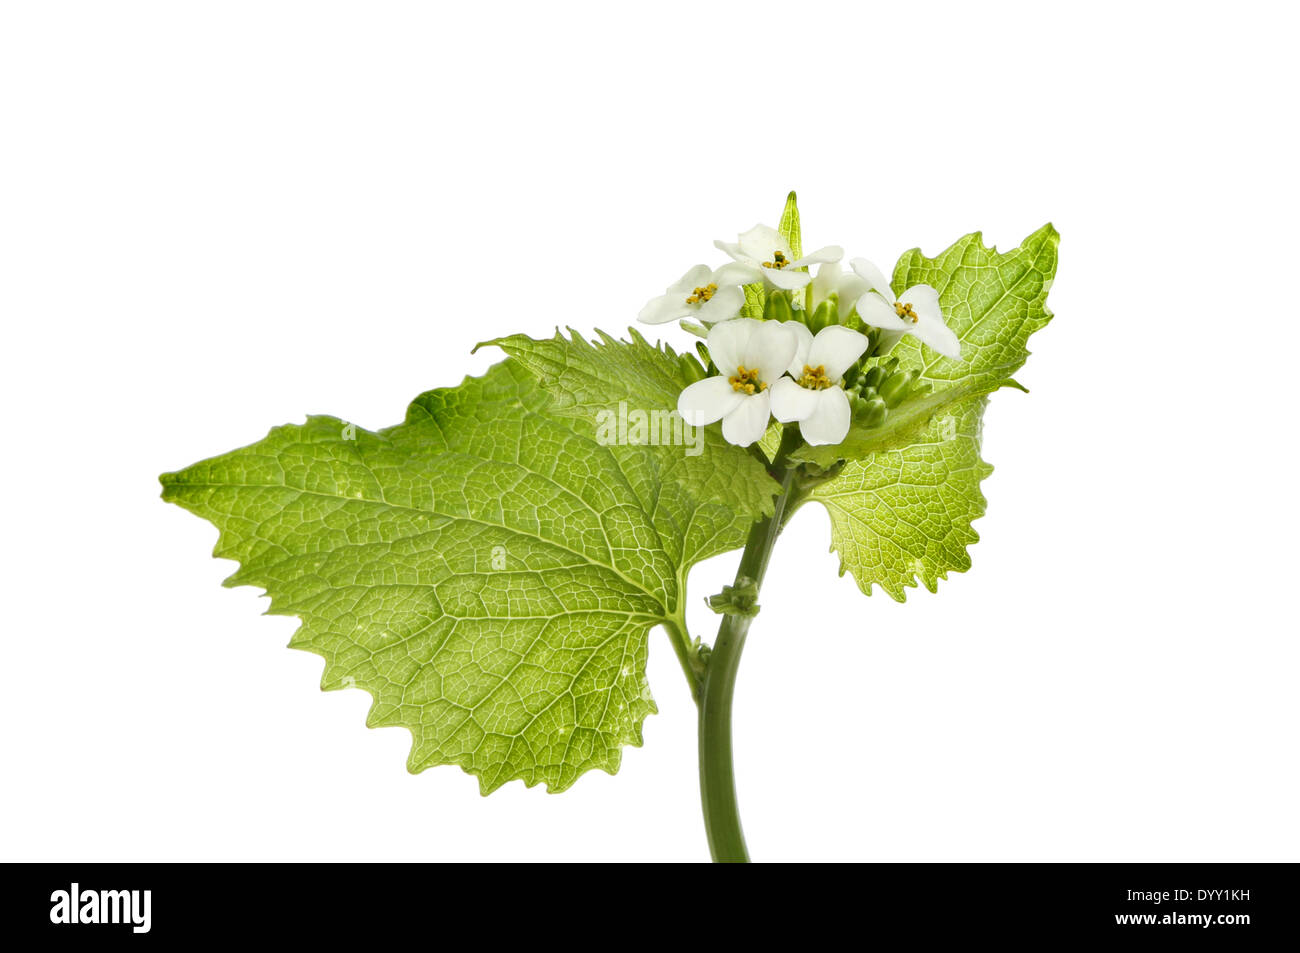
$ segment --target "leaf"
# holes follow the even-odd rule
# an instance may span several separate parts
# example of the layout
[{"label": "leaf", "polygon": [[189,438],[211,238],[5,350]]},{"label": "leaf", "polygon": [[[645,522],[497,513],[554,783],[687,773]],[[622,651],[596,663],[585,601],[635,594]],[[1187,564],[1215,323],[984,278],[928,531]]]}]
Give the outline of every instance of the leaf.
[{"label": "leaf", "polygon": [[831,518],[832,549],[841,555],[841,572],[850,571],[865,594],[877,583],[899,602],[918,577],[931,592],[949,571],[964,571],[971,565],[966,547],[979,539],[970,522],[984,514],[985,501],[978,484],[992,469],[979,456],[980,427],[987,394],[1004,386],[1017,386],[1010,376],[1027,359],[1026,339],[1051,319],[1045,299],[1055,273],[1058,233],[1048,224],[1010,253],[984,247],[978,233],[966,236],[933,260],[914,250],[905,254],[895,268],[894,292],[925,282],[938,289],[944,313],[963,345],[960,359],[945,359],[907,335],[893,350],[902,367],[918,369],[934,391],[891,410],[884,425],[871,430],[855,425],[843,445],[803,449],[797,457],[828,467],[847,457],[840,475],[812,489],[809,498],[824,503]]},{"label": "leaf", "polygon": [[890,351],[904,369],[916,369],[933,388],[932,394],[893,410],[882,427],[866,428],[856,422],[840,445],[803,448],[795,457],[829,467],[840,459],[861,459],[881,450],[904,445],[923,431],[932,417],[976,397],[1016,383],[1010,377],[1029,356],[1027,338],[1052,318],[1045,301],[1056,269],[1058,234],[1049,223],[1028,237],[1019,247],[1003,254],[983,245],[980,233],[969,234],[932,260],[914,249],[904,254],[896,265],[892,284],[896,294],[916,284],[929,284],[938,289],[945,318],[962,343],[961,358],[950,359],[937,354],[908,334]]},{"label": "leaf", "polygon": [[[681,389],[704,376],[704,369],[691,354],[677,355],[670,346],[650,347],[635,329],[629,329],[632,343],[621,342],[598,330],[599,343],[589,343],[571,329],[569,338],[558,333],[551,339],[536,340],[520,334],[485,342],[481,346],[497,346],[529,370],[552,399],[548,412],[574,420],[581,431],[596,435],[603,420],[618,419],[624,409],[629,418],[638,411],[650,423],[643,445],[628,441],[608,448],[633,485],[650,473],[662,484],[687,486],[698,502],[718,504],[722,509],[710,515],[714,521],[730,517],[742,542],[750,524],[772,511],[772,499],[781,488],[754,457],[726,441],[719,427],[688,428],[677,443],[663,439],[665,426],[674,441],[681,421],[675,410]],[[656,493],[661,509],[672,506],[675,496]],[[690,430],[699,447],[685,445]],[[675,535],[672,527],[665,527],[665,535]],[[656,418],[660,439],[655,443]]]},{"label": "leaf", "polygon": [[[721,504],[716,483],[692,484],[701,466],[726,474],[736,454],[722,460],[711,442],[690,468],[668,458],[684,456],[682,446],[655,448],[657,467],[637,470],[643,448],[604,447],[572,414],[561,416],[523,363],[506,361],[456,387],[429,391],[411,404],[404,423],[374,434],[329,416],[275,428],[260,442],[162,477],[163,497],[213,522],[221,532],[214,554],[241,563],[225,585],[259,585],[272,598],[269,612],[303,619],[289,645],[324,657],[323,690],[359,686],[374,696],[367,725],[407,727],[413,735],[408,770],[455,763],[478,778],[485,795],[513,778],[563,791],[591,767],[616,772],[622,744],[640,745],[643,718],[656,709],[645,676],[648,629],[682,615],[685,574],[694,562],[741,545],[750,520],[771,508],[756,489],[740,503]],[[680,359],[643,344],[620,346],[621,357],[664,386],[689,379],[690,367]]]},{"label": "leaf", "polygon": [[770,461],[774,460],[781,444],[783,436],[783,425],[772,418],[767,429],[757,445],[766,460]]},{"label": "leaf", "polygon": [[766,301],[766,291],[763,283],[754,283],[742,287],[745,297],[745,303],[742,307],[738,316],[759,319],[763,318]]},{"label": "leaf", "polygon": [[865,460],[849,462],[839,476],[812,489],[811,497],[825,505],[831,520],[833,549],[841,554],[840,574],[851,570],[862,591],[869,596],[874,582],[898,601],[905,601],[905,587],[915,586],[917,575],[932,593],[948,571],[965,571],[971,565],[966,547],[979,539],[970,523],[984,514],[986,502],[979,484],[993,469],[979,457],[980,428],[987,397],[978,397],[932,418],[924,432],[907,447],[876,453]]},{"label": "leaf", "polygon": [[892,284],[897,294],[916,284],[929,284],[938,289],[945,319],[963,344],[960,358],[949,359],[923,346],[915,337],[907,334],[891,352],[904,365],[922,369],[922,379],[935,382],[935,386],[978,385],[991,391],[1012,382],[1009,376],[1022,366],[1029,355],[1026,343],[1030,335],[1047,324],[1052,316],[1045,303],[1056,271],[1059,234],[1050,223],[1028,236],[1019,247],[1003,254],[983,245],[980,232],[967,235],[934,259],[926,258],[917,248],[903,254],[895,267]]},{"label": "leaf", "polygon": [[788,244],[796,260],[802,256],[800,221],[797,203],[796,193],[792,190],[788,195],[778,226],[778,231]]}]

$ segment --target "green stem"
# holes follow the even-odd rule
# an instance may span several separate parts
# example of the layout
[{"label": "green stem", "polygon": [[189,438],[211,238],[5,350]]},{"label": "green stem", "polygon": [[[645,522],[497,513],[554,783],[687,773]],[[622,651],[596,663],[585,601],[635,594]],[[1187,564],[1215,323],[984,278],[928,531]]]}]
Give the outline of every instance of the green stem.
[{"label": "green stem", "polygon": [[[739,813],[733,766],[731,716],[735,682],[744,643],[752,620],[751,616],[725,615],[705,670],[699,698],[699,765],[701,798],[706,830],[713,859],[717,862],[747,862],[748,858]],[[788,455],[799,442],[796,428],[787,430],[773,462],[773,469],[782,479],[782,491],[776,499],[772,516],[759,521],[752,526],[737,572],[737,587],[746,576],[760,586],[782,526],[785,509],[791,495],[795,470],[786,466]]]},{"label": "green stem", "polygon": [[667,621],[665,625],[676,655],[689,684],[693,700],[699,705],[703,671],[688,635],[684,617],[680,616]]}]

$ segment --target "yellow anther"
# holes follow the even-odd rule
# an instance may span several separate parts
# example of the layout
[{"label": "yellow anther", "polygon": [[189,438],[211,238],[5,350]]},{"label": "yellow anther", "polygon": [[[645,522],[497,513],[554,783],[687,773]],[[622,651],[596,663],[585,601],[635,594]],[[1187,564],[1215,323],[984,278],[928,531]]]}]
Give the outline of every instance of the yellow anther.
[{"label": "yellow anther", "polygon": [[762,266],[766,268],[778,269],[782,269],[791,263],[786,258],[782,252],[778,251],[773,251],[773,261],[762,262]]},{"label": "yellow anther", "polygon": [[912,305],[909,303],[896,302],[894,307],[898,316],[914,324],[919,322],[919,317],[915,312]]},{"label": "yellow anther", "polygon": [[803,373],[797,382],[800,386],[808,389],[819,390],[826,389],[833,386],[833,382],[826,376],[824,365],[819,365],[814,368],[809,365],[805,364],[803,368]]},{"label": "yellow anther", "polygon": [[759,369],[747,369],[741,364],[736,374],[728,378],[729,382],[732,386],[734,391],[750,395],[765,390],[768,386],[766,382],[759,381]]},{"label": "yellow anther", "polygon": [[717,290],[717,286],[714,282],[705,286],[694,288],[693,293],[686,298],[686,303],[691,304],[703,303],[709,301],[713,296]]}]

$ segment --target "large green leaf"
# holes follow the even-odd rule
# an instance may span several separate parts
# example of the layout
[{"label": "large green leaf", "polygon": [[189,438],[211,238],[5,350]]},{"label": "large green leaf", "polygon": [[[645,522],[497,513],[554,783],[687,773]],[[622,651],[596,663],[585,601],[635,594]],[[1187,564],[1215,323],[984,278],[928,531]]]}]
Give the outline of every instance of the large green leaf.
[{"label": "large green leaf", "polygon": [[892,284],[896,294],[916,284],[928,284],[938,289],[945,320],[961,341],[961,357],[954,359],[943,357],[906,334],[890,352],[904,369],[915,369],[933,388],[929,394],[892,410],[883,426],[865,427],[856,419],[846,439],[839,445],[802,448],[795,457],[827,467],[842,459],[863,459],[877,451],[904,446],[924,430],[931,418],[974,398],[1017,383],[1010,377],[1028,359],[1027,338],[1052,318],[1045,301],[1055,273],[1059,235],[1049,223],[1028,237],[1019,247],[1003,254],[983,245],[980,232],[968,234],[934,259],[924,257],[917,248],[903,254],[895,268]]},{"label": "large green leaf", "polygon": [[[271,598],[270,612],[303,619],[289,645],[324,657],[323,690],[357,686],[373,695],[368,725],[408,727],[414,738],[407,766],[413,773],[438,764],[457,764],[478,777],[484,794],[515,778],[560,792],[589,768],[617,771],[622,744],[639,744],[644,716],[656,709],[645,677],[648,629],[682,617],[685,575],[694,562],[742,545],[748,525],[771,508],[770,477],[741,450],[709,438],[695,457],[679,445],[651,447],[604,445],[574,404],[551,399],[522,362],[509,360],[457,387],[430,391],[412,403],[403,424],[374,434],[329,416],[273,429],[261,442],[162,477],[165,498],[213,522],[221,532],[214,554],[241,563],[225,584],[262,586]],[[598,353],[617,357],[665,394],[690,382],[699,365],[648,345],[606,341]],[[547,353],[562,363],[566,348],[582,353],[591,346],[577,340],[554,344]],[[754,478],[755,486],[723,497],[725,474],[739,484]]]},{"label": "large green leaf", "polygon": [[1056,270],[1057,231],[1048,224],[1006,254],[984,246],[978,233],[967,236],[933,259],[913,250],[904,254],[894,270],[894,293],[923,282],[938,289],[945,318],[963,344],[960,359],[943,358],[908,335],[892,350],[903,368],[916,369],[934,390],[891,411],[883,427],[865,428],[856,423],[841,446],[804,448],[797,457],[829,467],[846,458],[839,476],[815,488],[810,496],[826,505],[831,517],[832,547],[841,555],[841,572],[849,570],[866,594],[877,583],[899,601],[918,576],[931,592],[948,572],[969,568],[967,546],[979,538],[969,524],[985,510],[978,483],[991,469],[978,456],[980,425],[986,395],[1004,386],[1018,386],[1010,377],[1028,358],[1027,338],[1051,319],[1045,300]]}]

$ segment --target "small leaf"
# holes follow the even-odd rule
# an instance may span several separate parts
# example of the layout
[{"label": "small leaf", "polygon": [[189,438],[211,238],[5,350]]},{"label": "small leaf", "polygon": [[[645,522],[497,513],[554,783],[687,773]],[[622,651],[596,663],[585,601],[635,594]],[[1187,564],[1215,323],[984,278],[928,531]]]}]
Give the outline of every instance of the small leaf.
[{"label": "small leaf", "polygon": [[981,418],[987,399],[979,396],[931,418],[925,429],[906,446],[876,453],[861,461],[849,461],[838,476],[812,489],[811,498],[824,504],[831,519],[832,548],[841,554],[840,574],[850,570],[863,592],[870,596],[873,584],[879,584],[895,601],[905,601],[905,587],[915,586],[917,576],[932,593],[949,571],[965,571],[971,564],[966,548],[980,538],[969,524],[984,514],[986,502],[979,484],[993,469],[979,457]]},{"label": "small leaf", "polygon": [[790,191],[788,195],[778,226],[778,231],[790,247],[795,259],[802,257],[802,251],[800,222],[795,191]]}]

